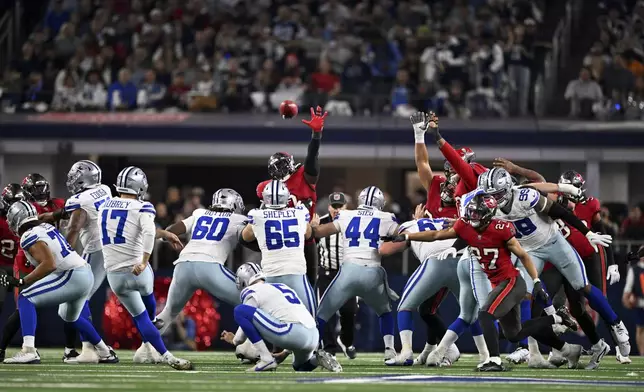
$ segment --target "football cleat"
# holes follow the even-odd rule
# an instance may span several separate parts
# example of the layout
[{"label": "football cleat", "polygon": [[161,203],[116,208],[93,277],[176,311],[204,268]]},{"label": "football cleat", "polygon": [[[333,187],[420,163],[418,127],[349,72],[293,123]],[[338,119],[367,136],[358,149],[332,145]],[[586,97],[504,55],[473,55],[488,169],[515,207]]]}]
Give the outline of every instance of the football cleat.
[{"label": "football cleat", "polygon": [[445,356],[442,349],[439,349],[438,347],[432,351],[427,357],[425,361],[425,365],[429,367],[438,367],[442,365],[443,359]]},{"label": "football cleat", "polygon": [[93,364],[99,363],[99,355],[94,346],[89,346],[85,345],[82,350],[79,356],[77,356],[75,362],[70,361],[66,363],[73,363],[84,364],[95,363]]},{"label": "football cleat", "polygon": [[528,360],[528,366],[529,368],[538,369],[554,369],[557,367],[556,366],[546,361],[540,353],[535,353],[537,354],[530,354]]},{"label": "football cleat", "polygon": [[620,323],[611,326],[611,333],[615,342],[617,343],[620,354],[627,357],[630,353],[631,348],[629,340],[629,334],[622,321],[618,322]]},{"label": "football cleat", "polygon": [[609,353],[611,347],[602,339],[590,348],[591,353],[591,358],[588,364],[585,368],[587,370],[594,370],[598,368],[601,361],[605,355]]},{"label": "football cleat", "polygon": [[62,360],[65,363],[76,363],[76,358],[80,355],[74,348],[67,353],[64,353]]},{"label": "football cleat", "polygon": [[6,356],[6,351],[4,350],[0,350],[0,362],[3,362]]},{"label": "football cleat", "polygon": [[385,365],[390,366],[409,366],[413,365],[414,362],[413,357],[413,352],[402,352],[395,357],[396,358],[390,359],[385,361]]},{"label": "football cleat", "polygon": [[341,349],[343,351],[344,355],[350,359],[355,359],[357,355],[355,347],[353,345],[349,346],[346,346],[342,341],[340,337],[339,335],[336,341],[338,345]]},{"label": "football cleat", "polygon": [[155,363],[150,351],[149,348],[146,343],[142,343],[140,347],[138,348],[133,357],[133,361],[134,363],[143,364],[153,364]]},{"label": "football cleat", "polygon": [[558,309],[557,308],[556,314],[562,318],[562,320],[561,324],[565,326],[572,331],[577,331],[579,327],[576,321],[572,316],[569,311],[567,307],[563,306]]},{"label": "football cleat", "polygon": [[434,349],[428,348],[426,346],[420,354],[416,357],[414,361],[414,365],[425,365],[428,357],[433,350]]},{"label": "football cleat", "polygon": [[619,347],[616,346],[616,360],[621,364],[628,364],[632,363],[632,360],[627,356],[625,356],[621,355],[619,348]]},{"label": "football cleat", "polygon": [[397,355],[395,350],[392,348],[386,347],[384,353],[384,361],[391,360],[389,359],[394,359],[396,356]]},{"label": "football cleat", "polygon": [[251,340],[247,339],[243,343],[237,346],[235,350],[235,354],[238,359],[240,359],[242,364],[254,364],[258,362],[260,358],[259,354],[257,350],[250,341]]},{"label": "football cleat", "polygon": [[119,363],[119,359],[115,352],[112,348],[108,346],[109,348],[109,354],[105,356],[100,356],[99,354],[99,358],[98,363],[103,364],[110,364]]},{"label": "football cleat", "polygon": [[558,368],[562,366],[567,363],[567,359],[562,356],[561,352],[555,349],[551,349],[553,350],[549,353],[548,360],[548,362],[557,367]]},{"label": "football cleat", "polygon": [[449,360],[449,365],[447,366],[451,366],[451,364],[456,363],[460,358],[460,352],[458,348],[455,344],[451,344],[453,345],[449,346],[445,354],[445,358]]},{"label": "football cleat", "polygon": [[513,352],[507,355],[505,359],[509,362],[516,365],[524,363],[528,361],[530,355],[529,351],[525,348],[521,347],[517,347],[517,349]]},{"label": "football cleat", "polygon": [[479,366],[477,366],[477,370],[481,372],[501,372],[505,370],[504,365],[503,367],[502,363],[498,363],[492,360],[488,360],[490,361],[484,363]]},{"label": "football cleat", "polygon": [[[167,360],[167,364],[173,368],[173,369],[183,371],[192,370],[193,366],[191,362],[187,360],[174,357],[175,356],[170,356]],[[274,367],[277,367],[276,363]]]},{"label": "football cleat", "polygon": [[258,372],[269,371],[273,371],[278,367],[278,363],[274,359],[269,362],[261,360],[253,367],[246,370],[248,372]]},{"label": "football cleat", "polygon": [[6,358],[3,363],[6,364],[40,364],[41,362],[39,354],[35,348],[28,349],[24,348],[23,349],[10,358]]},{"label": "football cleat", "polygon": [[574,344],[570,344],[566,343],[561,351],[562,356],[567,360],[569,369],[575,369],[578,367],[579,359],[581,355],[582,351],[582,346]]},{"label": "football cleat", "polygon": [[291,353],[291,351],[289,350],[282,350],[282,351],[278,353],[274,353],[273,356],[278,365],[279,364],[280,364],[285,361],[285,360]]},{"label": "football cleat", "polygon": [[317,351],[316,356],[319,366],[321,366],[325,369],[330,371],[336,373],[342,372],[342,367],[335,357],[329,353],[322,349]]}]

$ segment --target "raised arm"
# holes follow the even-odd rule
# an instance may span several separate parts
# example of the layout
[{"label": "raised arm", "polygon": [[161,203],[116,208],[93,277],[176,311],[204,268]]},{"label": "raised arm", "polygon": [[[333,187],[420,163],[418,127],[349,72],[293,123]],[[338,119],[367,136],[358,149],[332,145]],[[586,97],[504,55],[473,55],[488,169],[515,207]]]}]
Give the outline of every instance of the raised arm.
[{"label": "raised arm", "polygon": [[425,144],[425,134],[428,124],[428,116],[423,112],[417,112],[410,116],[410,118],[414,131],[415,141],[415,147],[414,151],[415,155],[415,162],[421,183],[427,192],[429,191],[433,177],[433,173],[430,166],[427,148]]},{"label": "raised arm", "polygon": [[512,162],[504,158],[496,158],[492,164],[496,167],[501,167],[505,169],[509,173],[513,175],[517,175],[525,177],[531,183],[542,183],[546,182],[545,178],[539,173],[533,170],[527,169],[515,164]]},{"label": "raised arm", "polygon": [[319,162],[318,158],[324,124],[324,120],[328,114],[327,112],[322,113],[322,108],[318,105],[316,109],[311,108],[311,120],[303,120],[301,121],[312,129],[312,135],[311,140],[308,146],[307,155],[304,162],[304,177],[309,184],[314,185],[317,183],[319,176]]}]

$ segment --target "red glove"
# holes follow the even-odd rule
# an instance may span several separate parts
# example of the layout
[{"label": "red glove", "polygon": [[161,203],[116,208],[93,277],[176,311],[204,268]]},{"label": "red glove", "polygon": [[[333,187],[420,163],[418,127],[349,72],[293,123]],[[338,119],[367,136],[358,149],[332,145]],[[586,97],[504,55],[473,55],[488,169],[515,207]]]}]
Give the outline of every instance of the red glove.
[{"label": "red glove", "polygon": [[317,133],[322,132],[324,124],[324,120],[329,113],[325,111],[322,115],[322,106],[317,106],[316,110],[310,107],[311,116],[311,120],[302,120],[302,122],[311,128],[313,132]]}]

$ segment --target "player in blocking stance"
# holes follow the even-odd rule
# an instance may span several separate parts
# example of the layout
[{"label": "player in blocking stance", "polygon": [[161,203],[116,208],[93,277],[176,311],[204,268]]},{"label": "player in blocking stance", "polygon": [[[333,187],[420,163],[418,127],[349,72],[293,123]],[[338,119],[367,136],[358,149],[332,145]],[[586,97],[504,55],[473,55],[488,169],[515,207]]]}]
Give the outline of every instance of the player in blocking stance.
[{"label": "player in blocking stance", "polygon": [[533,297],[545,300],[549,297],[543,288],[529,254],[521,246],[514,236],[514,230],[511,223],[493,219],[497,206],[494,198],[478,189],[463,197],[463,218],[457,221],[453,228],[447,230],[405,234],[396,237],[394,241],[430,241],[459,238],[470,246],[470,250],[478,261],[494,287],[488,296],[479,313],[479,317],[490,354],[490,359],[479,367],[479,371],[504,371],[499,353],[498,332],[494,323],[497,319],[508,340],[517,342],[527,336],[532,336],[540,342],[560,349],[571,363],[577,363],[581,352],[581,346],[574,346],[561,342],[551,329],[552,324],[574,324],[574,320],[562,311],[546,317],[533,319],[521,324],[520,313],[520,303],[524,298],[527,290],[525,282],[520,273],[513,265],[510,254],[517,256],[533,280]]},{"label": "player in blocking stance", "polygon": [[394,215],[382,211],[385,201],[382,191],[373,185],[360,192],[358,209],[341,211],[333,222],[313,227],[313,234],[317,239],[338,233],[343,233],[344,243],[344,261],[338,273],[321,298],[317,316],[318,327],[322,337],[327,322],[344,304],[350,298],[359,296],[378,314],[385,347],[385,361],[395,358],[394,341],[394,322],[392,313],[391,302],[399,299],[398,295],[389,288],[386,271],[381,267],[381,257],[377,250],[381,242],[380,236],[389,236],[396,233],[398,224]]},{"label": "player in blocking stance", "polygon": [[0,275],[0,286],[13,287],[29,286],[22,291],[18,297],[18,303],[23,339],[23,349],[11,358],[5,359],[5,364],[29,364],[40,363],[40,358],[35,346],[35,333],[37,322],[36,308],[53,305],[59,305],[58,314],[67,323],[73,324],[81,334],[81,340],[87,340],[98,352],[98,362],[107,363],[117,363],[118,359],[113,351],[105,344],[96,331],[90,321],[80,316],[93,284],[93,275],[88,265],[71,247],[59,231],[53,226],[38,220],[38,214],[34,206],[25,201],[18,201],[11,206],[7,214],[7,220],[11,229],[21,237],[20,244],[29,262],[36,268],[25,277],[19,279],[7,274]]},{"label": "player in blocking stance", "polygon": [[174,357],[166,348],[157,329],[152,322],[156,314],[156,303],[153,291],[154,276],[148,261],[154,246],[156,230],[154,222],[155,210],[152,204],[141,200],[148,187],[147,177],[141,169],[131,166],[122,170],[117,177],[116,188],[119,196],[104,203],[99,212],[99,222],[108,281],[112,290],[131,315],[150,356],[155,349],[162,357],[162,361],[177,370],[191,370],[193,365],[188,361]]},{"label": "player in blocking stance", "polygon": [[236,270],[237,287],[241,292],[241,304],[236,306],[234,310],[234,317],[239,326],[236,334],[226,331],[222,332],[221,339],[236,346],[241,344],[248,339],[259,352],[260,360],[256,365],[247,370],[251,372],[269,371],[277,368],[277,362],[268,349],[264,340],[293,352],[294,356],[293,367],[295,371],[311,371],[321,365],[331,371],[338,372],[342,370],[338,363],[334,361],[332,357],[314,353],[319,340],[315,321],[296,293],[285,284],[277,283],[266,283],[266,278],[257,264],[251,263],[245,263]]}]

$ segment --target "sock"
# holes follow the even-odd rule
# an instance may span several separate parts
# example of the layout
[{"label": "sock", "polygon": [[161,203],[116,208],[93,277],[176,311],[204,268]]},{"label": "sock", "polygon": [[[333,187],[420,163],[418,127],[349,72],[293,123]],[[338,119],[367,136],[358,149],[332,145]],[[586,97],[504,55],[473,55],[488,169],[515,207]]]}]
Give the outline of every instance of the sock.
[{"label": "sock", "polygon": [[489,313],[485,311],[479,311],[479,320],[483,331],[483,335],[485,338],[485,342],[491,357],[499,357],[500,354],[499,347],[498,331],[495,325],[495,321],[494,316]]},{"label": "sock", "polygon": [[143,338],[145,342],[149,342],[162,356],[167,350],[159,332],[153,324],[149,317],[148,313],[144,311],[140,314],[134,317],[133,318],[138,330]]},{"label": "sock", "polygon": [[9,316],[3,328],[2,339],[0,342],[0,351],[5,351],[9,345],[12,339],[16,334],[20,328],[20,315],[17,309]]},{"label": "sock", "polygon": [[401,352],[411,352],[412,350],[412,346],[413,332],[410,330],[401,330],[399,334],[401,340],[402,348]]},{"label": "sock", "polygon": [[319,334],[320,344],[320,348],[323,348],[324,346],[323,335],[324,337],[327,322],[321,318],[317,317],[316,319],[317,323],[317,326]]},{"label": "sock", "polygon": [[87,318],[80,317],[75,321],[73,323],[74,327],[78,330],[81,335],[83,343],[88,342],[92,345],[97,345],[101,341],[101,337],[95,329],[91,322]]},{"label": "sock", "polygon": [[147,312],[149,316],[150,320],[154,321],[156,317],[156,312],[157,306],[155,297],[153,292],[152,294],[151,294],[147,296],[142,296],[142,299],[145,305]]},{"label": "sock", "polygon": [[254,344],[262,339],[258,331],[252,322],[256,310],[257,309],[251,306],[242,304],[235,307],[234,310],[234,319],[250,341]]},{"label": "sock", "polygon": [[83,341],[81,342],[82,346],[82,350],[93,349],[95,346],[93,344],[88,341]]},{"label": "sock", "polygon": [[64,322],[65,348],[65,354],[69,354],[69,352],[75,348],[75,346],[77,331],[72,322]]},{"label": "sock", "polygon": [[479,359],[483,361],[486,361],[489,357],[489,352],[483,335],[481,331],[481,333],[482,334],[473,336],[473,339],[479,353]]},{"label": "sock", "polygon": [[[450,331],[451,331],[455,334],[457,339],[464,332],[466,328],[470,326],[470,325],[460,318],[458,318],[448,327],[448,331],[446,333]],[[444,340],[445,335],[441,341],[441,344]]]},{"label": "sock", "polygon": [[[92,323],[92,317],[91,312],[89,306],[89,301],[86,301],[81,312],[81,313],[80,317],[85,319],[90,323]],[[81,342],[85,341],[89,341],[87,337],[83,335],[82,331],[78,330],[79,336]]]},{"label": "sock", "polygon": [[23,348],[29,348],[34,349],[35,347],[35,336],[31,335],[24,335],[23,338]]},{"label": "sock", "polygon": [[432,344],[426,343],[424,347],[422,352],[425,353],[429,354],[430,353],[435,349],[436,349],[436,345]]},{"label": "sock", "polygon": [[591,289],[589,293],[584,292],[587,299],[591,308],[598,312],[599,314],[606,323],[610,325],[614,325],[618,322],[618,318],[608,302],[606,298],[603,294],[601,290],[594,286],[591,286]]},{"label": "sock", "polygon": [[555,315],[556,313],[556,311],[553,305],[551,303],[550,305],[546,307],[543,309],[546,314],[550,316],[551,315]]},{"label": "sock", "polygon": [[411,311],[404,310],[397,312],[397,322],[399,331],[409,330],[413,330],[413,326],[412,313]]},{"label": "sock", "polygon": [[458,334],[451,329],[448,329],[444,336],[443,337],[436,350],[440,350],[441,352],[445,352],[448,348],[458,340],[459,336]]},{"label": "sock", "polygon": [[[380,328],[385,344],[385,348],[393,348],[394,336],[393,338],[394,332],[394,322],[392,312],[386,312],[379,316]],[[387,344],[390,343],[390,345]]]},{"label": "sock", "polygon": [[539,354],[540,356],[540,350],[539,345],[536,339],[535,339],[531,336],[529,336],[527,340],[528,340],[528,349],[531,355],[535,354]]},{"label": "sock", "polygon": [[273,361],[273,357],[269,350],[268,349],[264,341],[260,339],[256,342],[253,342],[253,345],[257,350],[260,356],[260,360],[264,361],[265,362],[269,362]]},{"label": "sock", "polygon": [[35,306],[25,297],[23,295],[19,295],[18,300],[18,306],[20,314],[20,322],[23,336],[35,336],[35,334],[37,323],[37,315]]},{"label": "sock", "polygon": [[[521,321],[522,323],[526,321],[531,319],[531,301],[529,300],[523,300],[520,304],[520,313]],[[528,343],[527,338],[520,340],[521,345],[527,346]]]},{"label": "sock", "polygon": [[385,348],[394,348],[394,335],[384,335],[383,338]]},{"label": "sock", "polygon": [[433,344],[435,345],[439,343],[446,332],[446,328],[441,318],[437,314],[421,313],[421,317],[427,326],[427,343]]},{"label": "sock", "polygon": [[162,355],[163,358],[166,363],[170,361],[170,360],[174,358],[174,356],[171,352],[167,351]]},{"label": "sock", "polygon": [[478,336],[483,334],[483,332],[480,324],[477,318],[471,325],[470,323],[470,328],[472,336]]},{"label": "sock", "polygon": [[96,349],[99,355],[99,356],[104,357],[109,356],[110,352],[110,348],[105,344],[103,340],[100,340],[95,346]]}]

